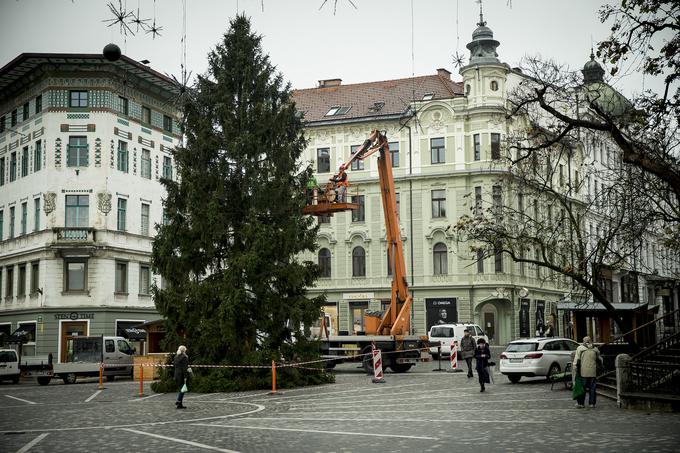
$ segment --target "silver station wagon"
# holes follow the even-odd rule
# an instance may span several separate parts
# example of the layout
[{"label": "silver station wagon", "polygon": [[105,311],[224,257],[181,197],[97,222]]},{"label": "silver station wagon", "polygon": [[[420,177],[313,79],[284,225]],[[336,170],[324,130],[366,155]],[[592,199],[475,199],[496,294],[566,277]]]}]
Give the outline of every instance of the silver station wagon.
[{"label": "silver station wagon", "polygon": [[518,339],[509,343],[506,349],[500,356],[499,372],[507,376],[512,383],[518,383],[522,377],[548,376],[565,370],[573,360],[578,343],[570,339],[564,338],[541,338]]}]

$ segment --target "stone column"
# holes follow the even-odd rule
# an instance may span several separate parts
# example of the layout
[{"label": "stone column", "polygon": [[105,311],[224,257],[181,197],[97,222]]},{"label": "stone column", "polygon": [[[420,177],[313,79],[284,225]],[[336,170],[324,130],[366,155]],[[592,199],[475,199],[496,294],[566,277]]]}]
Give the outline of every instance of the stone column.
[{"label": "stone column", "polygon": [[624,405],[621,396],[622,393],[629,391],[631,383],[631,376],[630,365],[631,357],[626,354],[618,354],[615,360],[616,374],[617,398],[617,404],[620,409]]}]

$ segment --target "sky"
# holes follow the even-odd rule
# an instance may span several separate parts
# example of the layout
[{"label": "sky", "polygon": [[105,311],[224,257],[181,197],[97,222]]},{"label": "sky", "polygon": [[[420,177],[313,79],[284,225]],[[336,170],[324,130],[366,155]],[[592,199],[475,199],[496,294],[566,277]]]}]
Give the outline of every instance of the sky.
[{"label": "sky", "polygon": [[[139,11],[142,18],[155,18],[156,26],[163,28],[157,37],[142,32],[124,37],[117,26],[108,27],[105,21],[113,16],[105,0],[0,0],[0,68],[22,53],[38,52],[73,53],[99,53],[109,41],[118,44],[125,55],[137,60],[150,60],[150,68],[180,78],[183,55],[181,41],[186,17],[186,67],[194,74],[206,72],[208,55],[228,29],[230,19],[239,11],[251,18],[253,29],[262,36],[263,50],[293,88],[311,88],[323,79],[342,78],[344,84],[394,79],[436,73],[437,68],[445,68],[453,72],[453,80],[462,80],[452,60],[456,52],[469,56],[466,46],[479,19],[479,4],[474,0],[326,0],[245,0],[120,0],[125,10]],[[501,61],[517,67],[524,56],[542,56],[579,70],[588,61],[591,45],[606,38],[610,25],[600,23],[597,11],[604,0],[483,0],[484,18],[501,45],[497,50]],[[661,91],[661,83],[632,71],[609,82],[626,96],[641,92],[643,88]],[[117,9],[119,0],[111,0]],[[186,16],[182,12],[186,1]]]}]

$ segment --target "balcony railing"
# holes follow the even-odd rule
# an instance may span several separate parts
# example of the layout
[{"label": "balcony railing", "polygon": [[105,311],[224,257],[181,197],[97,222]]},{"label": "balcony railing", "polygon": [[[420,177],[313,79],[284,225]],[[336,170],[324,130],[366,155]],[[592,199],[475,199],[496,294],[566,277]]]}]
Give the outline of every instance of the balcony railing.
[{"label": "balcony railing", "polygon": [[95,242],[95,232],[94,228],[84,227],[61,227],[57,228],[54,228],[56,242]]}]

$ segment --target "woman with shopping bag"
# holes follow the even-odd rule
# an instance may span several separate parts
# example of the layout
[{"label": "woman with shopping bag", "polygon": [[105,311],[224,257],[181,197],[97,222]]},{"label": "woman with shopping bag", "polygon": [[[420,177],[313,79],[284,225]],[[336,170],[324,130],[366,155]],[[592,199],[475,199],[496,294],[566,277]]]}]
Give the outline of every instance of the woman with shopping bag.
[{"label": "woman with shopping bag", "polygon": [[179,389],[176,404],[176,409],[184,409],[187,407],[183,405],[183,398],[185,393],[188,392],[188,383],[190,376],[189,370],[188,357],[186,353],[187,349],[183,344],[178,349],[174,361],[174,377]]}]

